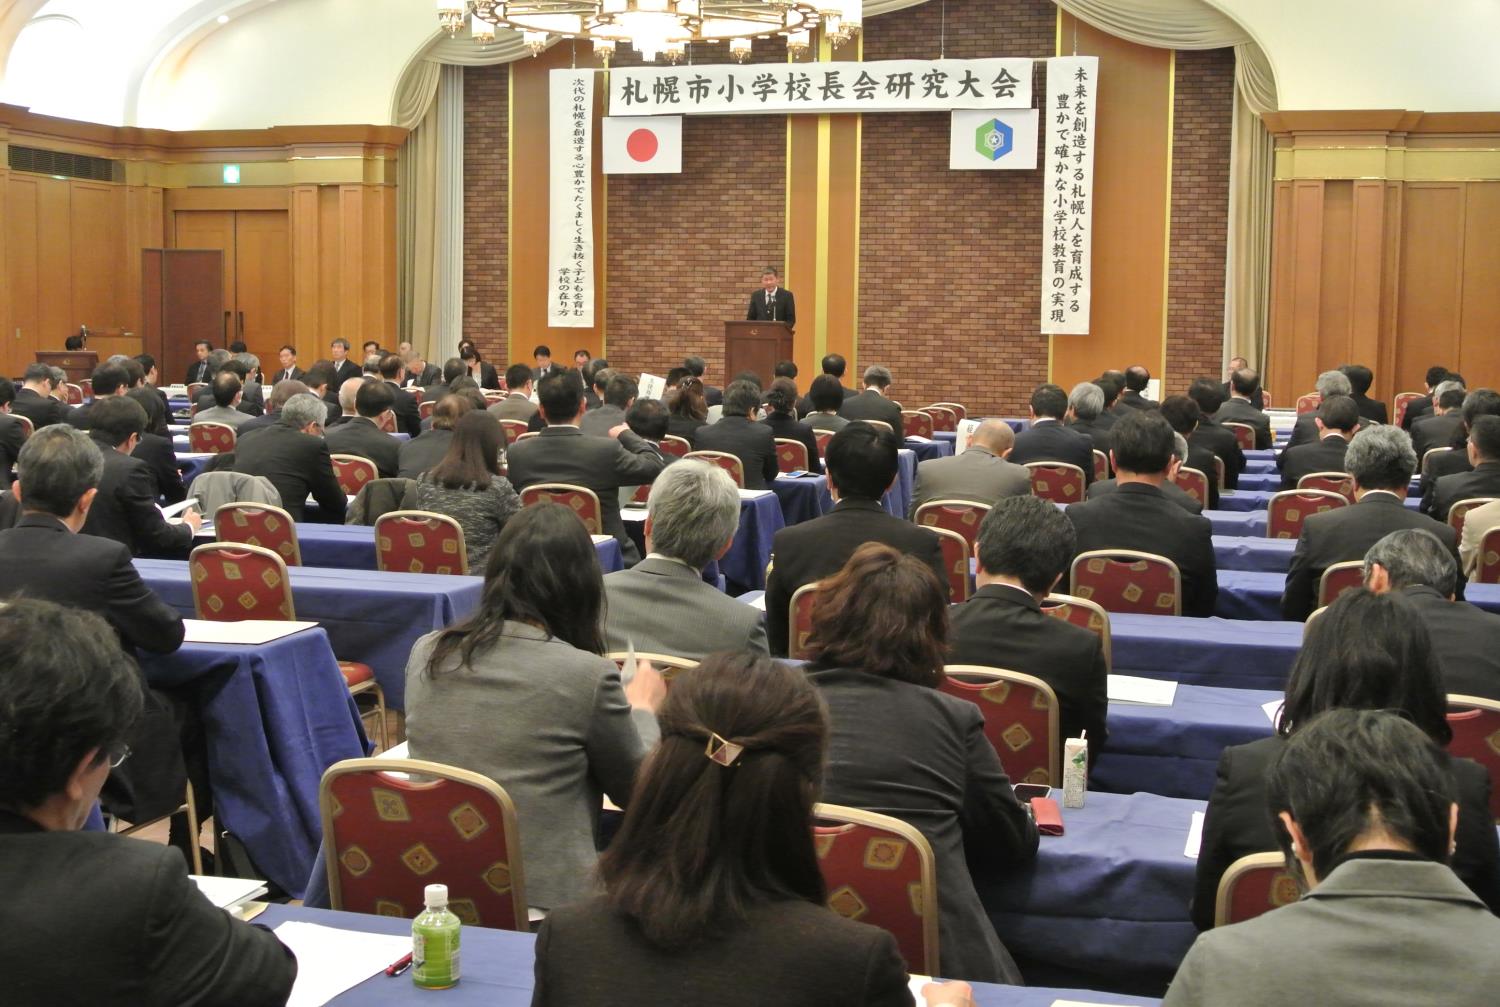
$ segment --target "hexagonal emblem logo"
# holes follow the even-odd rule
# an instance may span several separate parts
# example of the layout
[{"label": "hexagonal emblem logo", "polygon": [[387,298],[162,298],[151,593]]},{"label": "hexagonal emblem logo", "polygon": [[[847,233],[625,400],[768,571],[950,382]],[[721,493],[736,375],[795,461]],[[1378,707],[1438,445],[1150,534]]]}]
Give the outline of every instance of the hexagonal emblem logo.
[{"label": "hexagonal emblem logo", "polygon": [[1011,151],[1013,144],[1013,130],[1009,125],[997,119],[993,119],[980,125],[976,130],[976,148],[979,154],[993,160],[997,160]]}]

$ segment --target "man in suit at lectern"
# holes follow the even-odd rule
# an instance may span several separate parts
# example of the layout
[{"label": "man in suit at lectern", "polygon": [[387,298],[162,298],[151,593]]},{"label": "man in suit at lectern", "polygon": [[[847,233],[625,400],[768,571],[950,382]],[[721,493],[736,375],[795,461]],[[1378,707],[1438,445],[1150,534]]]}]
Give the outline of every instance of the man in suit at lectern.
[{"label": "man in suit at lectern", "polygon": [[750,321],[776,321],[785,322],[789,328],[794,328],[796,316],[794,297],[790,291],[780,287],[780,277],[775,268],[768,266],[763,272],[761,279],[762,289],[752,294],[746,318]]}]

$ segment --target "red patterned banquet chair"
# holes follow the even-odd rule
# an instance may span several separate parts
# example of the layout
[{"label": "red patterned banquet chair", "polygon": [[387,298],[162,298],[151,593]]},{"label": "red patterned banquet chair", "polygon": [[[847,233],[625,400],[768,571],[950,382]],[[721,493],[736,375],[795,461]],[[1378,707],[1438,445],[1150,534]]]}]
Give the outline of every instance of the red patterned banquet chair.
[{"label": "red patterned banquet chair", "polygon": [[499,423],[506,436],[507,446],[515,443],[520,436],[528,431],[528,426],[525,421],[514,419],[500,419]]},{"label": "red patterned banquet chair", "polygon": [[999,754],[1007,774],[1014,782],[1043,783],[1053,786],[1061,786],[1061,743],[1059,701],[1051,686],[1034,676],[998,668],[973,665],[949,665],[939,691],[978,704],[984,716],[984,732]]},{"label": "red patterned banquet chair", "polygon": [[814,434],[820,457],[826,457],[828,443],[834,436],[834,431],[816,430]]},{"label": "red patterned banquet chair", "polygon": [[1216,897],[1214,927],[1223,926],[1248,920],[1298,900],[1301,896],[1301,890],[1294,876],[1288,871],[1285,858],[1278,852],[1262,852],[1241,857],[1229,866],[1221,878]]},{"label": "red patterned banquet chair", "polygon": [[938,405],[923,407],[922,412],[927,413],[932,419],[934,432],[956,432],[959,417],[951,408]]},{"label": "red patterned banquet chair", "polygon": [[1100,637],[1107,671],[1112,669],[1112,636],[1108,612],[1095,602],[1069,595],[1053,593],[1047,596],[1041,603],[1043,613],[1089,630]]},{"label": "red patterned banquet chair", "polygon": [[967,413],[966,408],[961,404],[954,402],[935,402],[932,406],[949,409],[954,413],[959,421],[967,419]]},{"label": "red patterned banquet chair", "polygon": [[[1447,749],[1452,756],[1471,759],[1488,769],[1493,779],[1500,773],[1500,702],[1484,698],[1449,693],[1447,720],[1453,735]],[[1500,823],[1500,788],[1492,788],[1490,795],[1490,808],[1492,816]]]},{"label": "red patterned banquet chair", "polygon": [[812,613],[820,586],[817,582],[798,587],[789,600],[789,616],[790,638],[788,656],[794,660],[807,660],[806,644],[813,627]]},{"label": "red patterned banquet chair", "polygon": [[1322,400],[1321,395],[1315,392],[1302,395],[1296,400],[1296,412],[1299,416],[1305,413],[1314,412],[1319,409]]},{"label": "red patterned banquet chair", "polygon": [[915,523],[922,526],[953,531],[964,537],[972,553],[977,552],[977,539],[981,523],[991,509],[989,505],[971,501],[952,499],[928,501],[918,507],[913,517]]},{"label": "red patterned banquet chair", "polygon": [[1298,490],[1277,491],[1269,500],[1267,510],[1267,537],[1274,539],[1299,539],[1303,523],[1310,516],[1350,505],[1349,500],[1341,493],[1324,490]]},{"label": "red patterned banquet chair", "polygon": [[689,453],[683,457],[694,459],[698,459],[721,468],[731,476],[737,487],[743,489],[745,485],[743,463],[739,457],[729,453],[716,451],[696,450]]},{"label": "red patterned banquet chair", "polygon": [[1332,604],[1343,592],[1363,586],[1363,560],[1334,563],[1325,569],[1319,580],[1317,607],[1322,608]]},{"label": "red patterned banquet chair", "polygon": [[233,452],[237,442],[237,434],[235,428],[227,424],[208,421],[192,423],[189,428],[189,446],[192,451],[219,454]]},{"label": "red patterned banquet chair", "polygon": [[942,557],[947,576],[949,600],[952,605],[969,599],[971,592],[971,546],[964,536],[957,532],[934,526],[930,530],[939,538]]},{"label": "red patterned banquet chair", "polygon": [[1500,583],[1500,526],[1485,533],[1481,540],[1475,579],[1477,583]]},{"label": "red patterned banquet chair", "polygon": [[520,498],[524,507],[544,502],[553,502],[570,509],[579,517],[591,535],[604,535],[602,523],[602,506],[596,492],[585,487],[560,483],[537,483],[520,490]]},{"label": "red patterned banquet chair", "polygon": [[419,411],[419,417],[424,420],[430,418],[437,404],[436,400],[426,400],[418,403]]},{"label": "red patterned banquet chair", "polygon": [[1447,522],[1453,529],[1461,542],[1465,518],[1468,512],[1475,508],[1495,501],[1497,497],[1473,497],[1457,501],[1450,507]]},{"label": "red patterned banquet chair", "polygon": [[331,461],[336,479],[346,496],[357,496],[364,486],[378,478],[379,472],[375,463],[369,459],[360,456],[345,454],[331,454]]},{"label": "red patterned banquet chair", "polygon": [[1332,471],[1308,473],[1299,479],[1296,488],[1300,490],[1320,490],[1341,494],[1350,504],[1355,502],[1353,476],[1346,473]]},{"label": "red patterned banquet chair", "polygon": [[414,510],[399,510],[384,513],[374,523],[377,570],[391,572],[463,575],[469,573],[464,532],[458,520],[446,515]]},{"label": "red patterned banquet chair", "polygon": [[799,440],[784,438],[775,438],[775,446],[779,472],[807,471],[809,467],[808,452],[805,444]]},{"label": "red patterned banquet chair", "polygon": [[1413,402],[1424,397],[1424,392],[1400,392],[1395,395],[1393,400],[1392,421],[1393,425],[1399,427],[1403,425],[1405,414]]},{"label": "red patterned banquet chair", "polygon": [[267,504],[248,502],[230,502],[220,506],[213,514],[215,537],[218,542],[257,546],[277,553],[287,566],[301,566],[300,550],[294,521],[285,509]]},{"label": "red patterned banquet chair", "polygon": [[1058,462],[1040,461],[1026,463],[1033,495],[1053,502],[1066,504],[1084,500],[1087,482],[1085,473],[1079,466]]},{"label": "red patterned banquet chair", "polygon": [[931,439],[934,432],[933,420],[930,415],[919,410],[903,410],[901,414],[903,423],[903,437],[919,437]]},{"label": "red patterned banquet chair", "polygon": [[1073,561],[1070,572],[1070,595],[1094,602],[1109,612],[1164,615],[1180,615],[1182,599],[1180,570],[1173,561],[1163,556],[1132,550],[1111,549],[1089,551],[1079,554]]},{"label": "red patterned banquet chair", "polygon": [[1226,421],[1222,425],[1234,434],[1238,446],[1244,451],[1255,450],[1255,428],[1251,425]]},{"label": "red patterned banquet chair", "polygon": [[1095,481],[1103,481],[1109,478],[1109,461],[1106,453],[1098,449],[1092,450],[1094,477]]},{"label": "red patterned banquet chair", "polygon": [[659,442],[659,446],[663,454],[683,458],[692,451],[691,443],[684,438],[674,435],[668,435]]},{"label": "red patterned banquet chair", "polygon": [[1173,480],[1176,485],[1195,499],[1201,507],[1207,508],[1210,500],[1210,487],[1208,476],[1199,469],[1184,466],[1179,468]]}]

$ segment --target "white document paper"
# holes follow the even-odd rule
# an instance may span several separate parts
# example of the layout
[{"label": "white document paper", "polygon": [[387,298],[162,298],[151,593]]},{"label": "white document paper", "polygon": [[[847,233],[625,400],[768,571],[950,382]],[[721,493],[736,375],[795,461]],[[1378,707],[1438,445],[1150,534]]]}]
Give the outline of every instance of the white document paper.
[{"label": "white document paper", "polygon": [[300,921],[288,921],[277,926],[273,932],[296,957],[298,964],[297,977],[287,1005],[291,1007],[321,1007],[335,997],[367,979],[378,974],[412,950],[410,935],[385,935],[338,929]]},{"label": "white document paper", "polygon": [[1177,682],[1151,679],[1133,676],[1112,674],[1107,676],[1107,695],[1109,701],[1136,705],[1169,706],[1174,704]]},{"label": "white document paper", "polygon": [[251,620],[236,622],[222,622],[191,619],[184,619],[185,643],[231,645],[261,645],[318,626],[318,622],[261,620]]},{"label": "white document paper", "polygon": [[645,507],[633,508],[621,508],[620,514],[623,521],[632,522],[644,522],[648,516],[648,511]]},{"label": "white document paper", "polygon": [[907,435],[904,439],[908,441],[913,441],[925,444],[933,443],[933,439],[916,435]]},{"label": "white document paper", "polygon": [[1284,700],[1274,700],[1261,705],[1263,710],[1269,719],[1273,727],[1276,727],[1279,716],[1284,703]]},{"label": "white document paper", "polygon": [[267,893],[268,889],[263,881],[228,877],[190,875],[190,878],[208,900],[221,909],[230,909]]},{"label": "white document paper", "polygon": [[1202,840],[1202,833],[1205,813],[1201,811],[1194,811],[1192,815],[1189,832],[1184,846],[1184,856],[1197,860]]},{"label": "white document paper", "polygon": [[613,537],[605,535],[591,535],[590,538],[595,546],[611,541]]},{"label": "white document paper", "polygon": [[164,507],[158,507],[164,518],[170,519],[179,515],[191,508],[195,508],[199,506],[199,500],[195,497],[189,497],[182,502]]},{"label": "white document paper", "polygon": [[638,396],[643,399],[653,399],[660,400],[664,398],[666,387],[665,377],[642,373],[638,385]]},{"label": "white document paper", "polygon": [[1065,1000],[1059,999],[1053,1001],[1050,1007],[1121,1007],[1121,1005],[1104,1003],[1104,1002]]},{"label": "white document paper", "polygon": [[773,491],[769,490],[761,490],[739,489],[739,495],[741,500],[752,500],[767,496],[772,495]]},{"label": "white document paper", "polygon": [[748,602],[753,607],[763,612],[766,610],[765,594],[761,591],[755,598]]},{"label": "white document paper", "polygon": [[969,445],[975,432],[980,424],[978,419],[963,419],[958,422],[955,443],[955,455],[963,453]]}]

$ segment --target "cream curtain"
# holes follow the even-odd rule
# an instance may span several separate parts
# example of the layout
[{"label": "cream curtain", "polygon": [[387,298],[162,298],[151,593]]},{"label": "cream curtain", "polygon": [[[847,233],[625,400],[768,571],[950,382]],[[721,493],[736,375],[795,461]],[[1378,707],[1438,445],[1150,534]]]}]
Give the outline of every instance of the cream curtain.
[{"label": "cream curtain", "polygon": [[398,163],[398,308],[400,336],[431,361],[441,362],[460,338],[462,327],[463,198],[463,68],[428,61],[402,82],[418,77],[417,84],[404,95],[398,92],[397,103],[409,116],[416,113],[420,91],[429,90],[431,96],[400,151]]},{"label": "cream curtain", "polygon": [[1223,360],[1242,355],[1263,369],[1266,358],[1270,260],[1270,231],[1272,202],[1273,144],[1259,114],[1277,109],[1274,75],[1264,52],[1236,22],[1201,0],[1052,0],[1058,7],[1107,33],[1142,45],[1178,49],[1204,49],[1234,46],[1236,58],[1236,95],[1232,122],[1230,196],[1227,239]]}]

